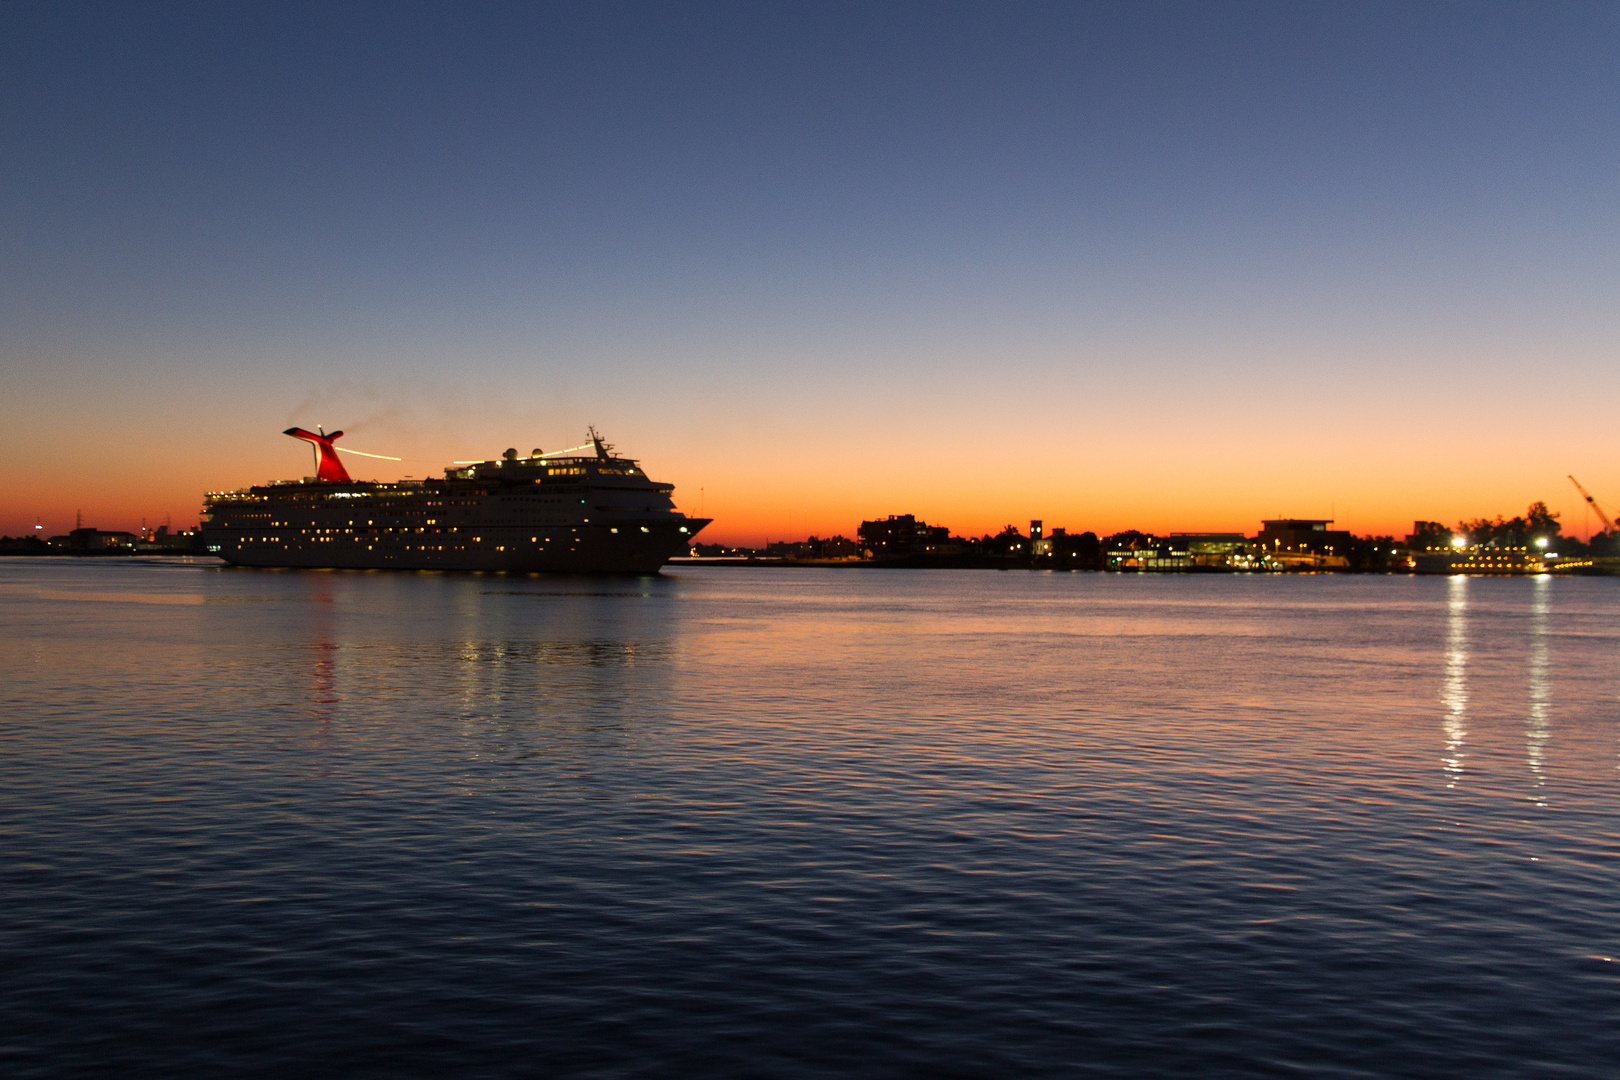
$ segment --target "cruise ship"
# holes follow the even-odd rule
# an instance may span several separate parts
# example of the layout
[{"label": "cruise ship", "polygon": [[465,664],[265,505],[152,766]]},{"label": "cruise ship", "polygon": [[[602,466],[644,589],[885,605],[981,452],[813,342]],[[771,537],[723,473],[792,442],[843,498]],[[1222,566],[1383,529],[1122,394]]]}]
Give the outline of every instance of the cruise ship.
[{"label": "cruise ship", "polygon": [[377,482],[351,480],[333,444],[343,433],[294,428],[284,433],[312,444],[316,457],[316,476],[207,495],[202,526],[207,551],[235,565],[265,567],[588,573],[656,573],[672,555],[685,551],[710,519],[689,517],[674,508],[671,484],[650,481],[636,460],[620,457],[591,427],[586,444],[559,451],[522,456],[510,448],[498,459],[455,463],[438,479]]}]

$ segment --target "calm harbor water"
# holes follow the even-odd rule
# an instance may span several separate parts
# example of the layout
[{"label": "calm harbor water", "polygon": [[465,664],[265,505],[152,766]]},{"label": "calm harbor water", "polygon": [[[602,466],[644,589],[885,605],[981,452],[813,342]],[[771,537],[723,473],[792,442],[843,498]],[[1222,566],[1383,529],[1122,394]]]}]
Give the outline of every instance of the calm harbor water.
[{"label": "calm harbor water", "polygon": [[10,559],[0,561],[0,1065],[4,1075],[792,1075],[1615,1076],[1620,1052],[1620,580],[1063,574],[678,568],[656,578],[594,579],[247,571],[177,564]]}]

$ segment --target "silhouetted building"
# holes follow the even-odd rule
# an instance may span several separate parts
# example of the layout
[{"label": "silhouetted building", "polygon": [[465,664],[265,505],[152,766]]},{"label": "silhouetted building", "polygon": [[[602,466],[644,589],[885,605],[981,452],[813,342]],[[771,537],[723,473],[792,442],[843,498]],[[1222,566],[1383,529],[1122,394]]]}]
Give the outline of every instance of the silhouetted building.
[{"label": "silhouetted building", "polygon": [[1174,545],[1168,541],[1161,541],[1156,544],[1125,548],[1112,548],[1107,552],[1106,568],[1110,570],[1159,571],[1178,571],[1190,569],[1194,565],[1185,548]]},{"label": "silhouetted building", "polygon": [[1265,547],[1268,553],[1292,551],[1344,555],[1349,549],[1351,535],[1349,531],[1328,529],[1333,519],[1266,519],[1256,541]]},{"label": "silhouetted building", "polygon": [[25,536],[13,537],[5,536],[0,538],[0,555],[14,556],[29,555],[46,555],[53,554],[52,545],[44,538],[37,536]]},{"label": "silhouetted building", "polygon": [[1099,539],[1094,532],[1087,531],[1076,535],[1070,535],[1065,528],[1053,528],[1048,535],[1043,536],[1037,556],[1038,564],[1054,569],[1071,570],[1095,570],[1101,568],[1101,555]]},{"label": "silhouetted building", "polygon": [[1191,567],[1225,569],[1251,569],[1255,563],[1249,557],[1256,543],[1241,533],[1193,532],[1170,533],[1169,540],[1171,551],[1184,553]]},{"label": "silhouetted building", "polygon": [[951,548],[949,528],[941,526],[931,526],[908,515],[890,515],[887,519],[861,522],[858,532],[862,547],[869,558],[876,559],[894,558],[926,553],[939,553]]},{"label": "silhouetted building", "polygon": [[1452,538],[1452,531],[1442,523],[1429,521],[1415,520],[1412,532],[1405,537],[1405,544],[1408,549],[1415,551],[1422,551],[1432,548],[1440,548],[1450,546]]},{"label": "silhouetted building", "polygon": [[1243,552],[1251,542],[1243,533],[1206,533],[1177,532],[1169,534],[1169,539],[1172,546],[1183,548],[1191,555],[1225,555]]},{"label": "silhouetted building", "polygon": [[134,534],[122,531],[105,532],[94,528],[76,528],[68,534],[68,549],[75,551],[105,551],[119,549],[133,550],[137,539]]}]

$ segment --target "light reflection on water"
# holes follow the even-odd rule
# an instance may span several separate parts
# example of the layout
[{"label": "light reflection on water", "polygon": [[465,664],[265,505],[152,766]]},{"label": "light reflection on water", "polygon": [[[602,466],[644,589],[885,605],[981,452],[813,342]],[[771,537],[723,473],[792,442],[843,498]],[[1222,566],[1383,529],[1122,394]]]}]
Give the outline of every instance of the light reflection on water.
[{"label": "light reflection on water", "polygon": [[1551,688],[1548,668],[1550,643],[1548,633],[1552,581],[1549,575],[1531,579],[1531,613],[1528,650],[1528,707],[1526,725],[1526,760],[1532,777],[1533,793],[1531,797],[1539,804],[1543,804],[1545,744],[1550,737]]},{"label": "light reflection on water", "polygon": [[1445,768],[1449,775],[1448,786],[1454,787],[1464,771],[1464,750],[1467,733],[1466,720],[1467,698],[1467,595],[1470,579],[1462,576],[1448,578],[1445,672],[1442,696],[1446,711],[1443,721],[1446,739]]},{"label": "light reflection on water", "polygon": [[1620,1050],[1620,874],[1615,871],[1620,583],[1605,579],[1253,578],[687,568],[627,581],[433,575],[260,573],[130,564],[0,561],[0,840],[8,987],[0,992],[0,1057],[9,1075],[120,1074],[1048,1074],[1603,1075]]}]

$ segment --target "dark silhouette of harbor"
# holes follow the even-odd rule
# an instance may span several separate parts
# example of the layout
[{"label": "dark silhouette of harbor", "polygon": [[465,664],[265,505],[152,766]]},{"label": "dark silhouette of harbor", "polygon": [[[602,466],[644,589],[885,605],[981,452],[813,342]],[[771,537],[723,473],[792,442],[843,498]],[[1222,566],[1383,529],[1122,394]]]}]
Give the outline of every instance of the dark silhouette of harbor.
[{"label": "dark silhouette of harbor", "polygon": [[65,534],[48,537],[30,536],[0,536],[0,556],[23,556],[123,557],[141,555],[208,555],[200,529],[195,527],[172,532],[165,525],[133,532],[80,526]]},{"label": "dark silhouette of harbor", "polygon": [[[724,566],[779,566],[835,568],[998,569],[1172,573],[1334,572],[1346,573],[1620,574],[1620,527],[1611,526],[1585,540],[1563,533],[1559,516],[1538,500],[1514,518],[1475,518],[1450,526],[1419,519],[1404,537],[1355,534],[1335,527],[1333,519],[1265,518],[1256,533],[1174,531],[1163,535],[1131,529],[1102,536],[1091,530],[1073,531],[1032,518],[1026,531],[1012,524],[978,537],[962,536],[906,513],[862,521],[854,535],[768,541],[759,547],[698,543],[672,562]],[[199,529],[144,528],[138,533],[82,527],[54,537],[0,537],[0,556],[123,557],[141,555],[208,555]]]},{"label": "dark silhouette of harbor", "polygon": [[966,538],[905,513],[861,522],[853,539],[841,535],[769,542],[758,548],[696,543],[683,561],[714,565],[867,568],[972,568],[1086,571],[1204,573],[1285,572],[1538,574],[1543,573],[1613,573],[1620,569],[1620,529],[1609,528],[1586,541],[1563,533],[1557,516],[1540,500],[1516,518],[1477,518],[1451,527],[1419,519],[1407,536],[1358,536],[1327,519],[1285,518],[1265,519],[1256,533],[1120,531],[1106,536],[1059,527],[1048,529],[1042,519],[1030,520],[1027,532],[1010,523],[994,534]]}]

